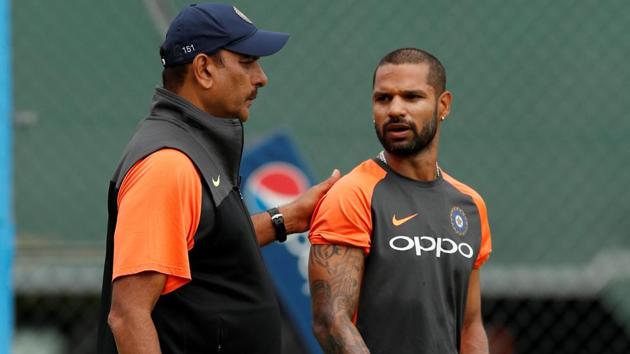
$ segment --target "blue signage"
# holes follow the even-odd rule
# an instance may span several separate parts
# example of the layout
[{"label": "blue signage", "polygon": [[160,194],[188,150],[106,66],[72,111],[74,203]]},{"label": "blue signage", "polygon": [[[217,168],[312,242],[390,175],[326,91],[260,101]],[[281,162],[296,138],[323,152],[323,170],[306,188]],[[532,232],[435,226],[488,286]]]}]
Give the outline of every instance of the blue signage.
[{"label": "blue signage", "polygon": [[[244,153],[241,166],[242,183],[241,188],[246,203],[251,213],[256,213],[291,202],[309,188],[313,183],[313,178],[297,151],[297,147],[286,133],[276,133],[249,147]],[[322,353],[312,332],[311,315],[311,307],[308,280],[308,257],[310,247],[306,233],[289,236],[286,242],[269,244],[261,250],[270,273],[284,311],[288,315],[308,352],[312,354]]]},{"label": "blue signage", "polygon": [[5,0],[0,0],[0,48],[4,48],[0,54],[0,353],[10,353],[14,321],[14,311],[12,279],[13,249],[14,245],[14,231],[12,201],[12,109],[11,28],[11,1]]}]

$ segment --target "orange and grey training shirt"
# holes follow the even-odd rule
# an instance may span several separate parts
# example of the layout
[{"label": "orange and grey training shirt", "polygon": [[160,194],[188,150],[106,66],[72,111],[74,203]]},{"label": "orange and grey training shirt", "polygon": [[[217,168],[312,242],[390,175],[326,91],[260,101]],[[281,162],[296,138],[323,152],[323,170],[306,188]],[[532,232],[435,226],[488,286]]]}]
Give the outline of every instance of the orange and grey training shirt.
[{"label": "orange and grey training shirt", "polygon": [[491,239],[485,203],[474,190],[442,172],[436,180],[428,182],[412,180],[396,173],[385,163],[377,158],[362,163],[336,183],[318,205],[313,216],[309,238],[313,245],[332,244],[362,248],[366,254],[365,266],[356,318],[356,325],[371,353],[458,353],[470,274],[487,260],[491,251]]}]

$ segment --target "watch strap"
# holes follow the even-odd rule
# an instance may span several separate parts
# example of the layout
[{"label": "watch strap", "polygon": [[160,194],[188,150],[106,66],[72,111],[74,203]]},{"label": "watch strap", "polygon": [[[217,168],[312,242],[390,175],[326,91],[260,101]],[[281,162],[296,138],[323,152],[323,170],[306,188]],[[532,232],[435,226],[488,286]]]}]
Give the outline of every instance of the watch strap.
[{"label": "watch strap", "polygon": [[278,242],[282,242],[286,241],[287,237],[287,233],[286,228],[284,222],[284,218],[282,213],[280,213],[279,209],[274,207],[275,208],[270,208],[267,212],[271,217],[271,221],[275,231],[275,237]]}]

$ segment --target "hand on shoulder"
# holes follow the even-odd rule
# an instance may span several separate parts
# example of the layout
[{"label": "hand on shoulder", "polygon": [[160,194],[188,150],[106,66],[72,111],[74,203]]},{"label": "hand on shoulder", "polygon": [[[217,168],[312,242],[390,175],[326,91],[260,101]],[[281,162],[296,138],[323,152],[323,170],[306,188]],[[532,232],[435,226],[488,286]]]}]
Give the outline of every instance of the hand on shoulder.
[{"label": "hand on shoulder", "polygon": [[309,229],[312,214],[318,202],[339,179],[341,175],[339,170],[335,169],[329,178],[312,187],[294,201],[281,207],[280,210],[284,216],[286,228],[288,234],[303,232]]}]

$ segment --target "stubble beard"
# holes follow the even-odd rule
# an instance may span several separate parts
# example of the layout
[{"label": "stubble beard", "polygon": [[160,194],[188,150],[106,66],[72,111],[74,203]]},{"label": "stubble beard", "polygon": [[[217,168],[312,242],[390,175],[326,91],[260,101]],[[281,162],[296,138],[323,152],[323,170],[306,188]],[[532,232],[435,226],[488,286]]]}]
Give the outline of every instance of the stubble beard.
[{"label": "stubble beard", "polygon": [[415,121],[408,122],[413,136],[410,141],[402,143],[394,142],[386,138],[385,134],[388,124],[401,122],[403,119],[390,119],[380,130],[375,123],[375,130],[378,138],[385,151],[393,155],[403,157],[415,155],[421,152],[429,146],[435,137],[437,130],[437,110],[434,110],[433,117],[422,129],[419,133]]}]

